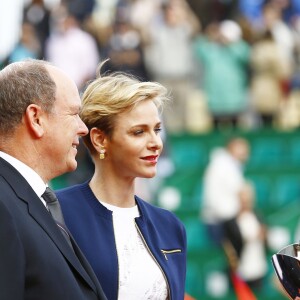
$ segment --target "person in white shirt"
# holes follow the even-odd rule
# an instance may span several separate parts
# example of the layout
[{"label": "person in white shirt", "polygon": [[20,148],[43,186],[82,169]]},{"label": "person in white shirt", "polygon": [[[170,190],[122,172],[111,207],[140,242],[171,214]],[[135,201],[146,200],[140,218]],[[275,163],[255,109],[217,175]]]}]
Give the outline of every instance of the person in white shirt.
[{"label": "person in white shirt", "polygon": [[243,172],[243,163],[248,159],[250,148],[248,141],[246,139],[239,137],[234,137],[227,142],[226,147],[214,149],[211,154],[211,159],[205,171],[203,181],[203,190],[201,207],[200,212],[201,221],[207,226],[208,232],[213,241],[218,244],[222,243],[223,235],[223,222],[232,219],[238,214],[240,205],[238,195],[240,189],[244,183],[245,180]]},{"label": "person in white shirt", "polygon": [[100,56],[95,38],[91,34],[81,29],[79,20],[65,7],[62,5],[52,14],[53,27],[52,25],[50,36],[46,41],[45,52],[46,59],[66,72],[75,82],[79,90],[81,90],[87,81],[93,79],[95,76],[95,71],[100,59]]}]

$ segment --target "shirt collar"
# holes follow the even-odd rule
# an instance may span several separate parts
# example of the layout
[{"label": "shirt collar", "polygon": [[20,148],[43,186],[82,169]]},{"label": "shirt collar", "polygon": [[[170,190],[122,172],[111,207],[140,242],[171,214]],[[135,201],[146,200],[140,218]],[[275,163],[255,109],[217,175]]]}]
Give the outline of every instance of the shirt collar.
[{"label": "shirt collar", "polygon": [[1,157],[14,167],[25,179],[39,197],[43,194],[46,188],[46,185],[42,179],[35,171],[25,164],[17,159],[8,154],[1,151],[0,152],[0,157]]}]

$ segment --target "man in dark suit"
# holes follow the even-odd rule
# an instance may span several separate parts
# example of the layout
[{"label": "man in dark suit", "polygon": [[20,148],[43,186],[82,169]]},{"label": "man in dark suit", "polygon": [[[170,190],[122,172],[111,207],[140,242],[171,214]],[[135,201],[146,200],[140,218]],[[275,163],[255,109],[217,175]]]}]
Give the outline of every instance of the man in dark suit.
[{"label": "man in dark suit", "polygon": [[0,300],[28,300],[32,299],[51,300],[69,300],[106,299],[101,287],[88,263],[71,237],[71,247],[56,222],[47,209],[47,205],[42,196],[50,180],[55,177],[67,172],[75,170],[77,163],[75,159],[80,136],[86,135],[88,131],[78,114],[81,106],[81,102],[76,85],[67,75],[57,68],[43,61],[30,60],[9,65],[0,72]]}]

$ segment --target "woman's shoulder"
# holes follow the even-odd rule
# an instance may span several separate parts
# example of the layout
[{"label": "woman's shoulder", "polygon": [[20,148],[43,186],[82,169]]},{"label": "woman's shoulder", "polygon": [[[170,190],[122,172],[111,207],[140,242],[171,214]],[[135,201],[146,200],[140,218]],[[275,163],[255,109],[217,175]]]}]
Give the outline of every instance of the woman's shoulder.
[{"label": "woman's shoulder", "polygon": [[182,221],[172,212],[164,208],[157,206],[142,199],[136,196],[136,200],[139,208],[141,211],[142,215],[151,220],[151,219],[155,220],[156,223],[158,220],[163,224],[167,223],[170,224],[170,223],[179,225],[180,227],[184,227]]},{"label": "woman's shoulder", "polygon": [[79,195],[80,195],[89,189],[88,181],[83,183],[74,185],[56,190],[55,189],[55,194],[56,194],[60,202],[63,201],[68,201],[68,199],[73,199],[79,197]]}]

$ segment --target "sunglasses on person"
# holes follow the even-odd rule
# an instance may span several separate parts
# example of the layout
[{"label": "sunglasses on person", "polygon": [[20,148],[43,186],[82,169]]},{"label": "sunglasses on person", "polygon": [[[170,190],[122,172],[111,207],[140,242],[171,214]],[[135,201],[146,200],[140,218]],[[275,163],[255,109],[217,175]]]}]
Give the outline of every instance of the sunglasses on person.
[{"label": "sunglasses on person", "polygon": [[289,245],[282,249],[277,253],[272,256],[272,263],[275,270],[278,278],[282,286],[288,295],[291,299],[296,300],[300,300],[300,243],[294,244]]}]

